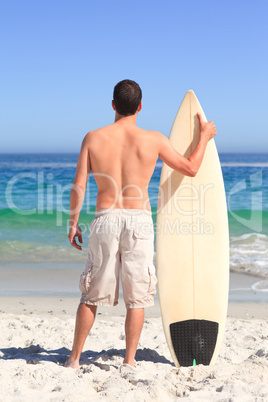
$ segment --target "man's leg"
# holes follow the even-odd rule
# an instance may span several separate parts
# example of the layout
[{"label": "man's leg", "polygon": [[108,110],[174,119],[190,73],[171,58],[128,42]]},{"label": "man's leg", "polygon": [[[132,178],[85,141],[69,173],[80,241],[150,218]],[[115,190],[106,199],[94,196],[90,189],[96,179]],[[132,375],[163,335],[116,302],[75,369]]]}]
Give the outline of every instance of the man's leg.
[{"label": "man's leg", "polygon": [[89,305],[80,302],[77,312],[74,338],[72,351],[69,358],[65,363],[65,367],[79,368],[79,361],[82,350],[87,336],[89,332],[92,327],[94,322],[97,309],[97,306]]},{"label": "man's leg", "polygon": [[126,353],[125,357],[124,362],[134,367],[134,360],[139,340],[143,325],[144,319],[144,308],[131,308],[133,309],[128,308],[126,318],[125,324],[126,344]]}]

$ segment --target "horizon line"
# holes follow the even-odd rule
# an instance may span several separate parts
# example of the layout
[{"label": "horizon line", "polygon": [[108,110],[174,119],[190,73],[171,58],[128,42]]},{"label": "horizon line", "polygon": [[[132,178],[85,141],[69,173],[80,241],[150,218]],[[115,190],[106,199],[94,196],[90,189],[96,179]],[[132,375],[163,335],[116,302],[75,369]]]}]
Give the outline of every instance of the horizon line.
[{"label": "horizon line", "polygon": [[[42,155],[47,154],[51,155],[60,154],[74,154],[79,155],[80,151],[46,151],[42,152],[40,151],[12,151],[14,152],[8,151],[3,151],[5,152],[0,151],[0,155],[34,155],[32,154],[38,155]],[[268,151],[266,152],[259,150],[261,151],[218,151],[218,154],[259,154],[268,155]]]}]

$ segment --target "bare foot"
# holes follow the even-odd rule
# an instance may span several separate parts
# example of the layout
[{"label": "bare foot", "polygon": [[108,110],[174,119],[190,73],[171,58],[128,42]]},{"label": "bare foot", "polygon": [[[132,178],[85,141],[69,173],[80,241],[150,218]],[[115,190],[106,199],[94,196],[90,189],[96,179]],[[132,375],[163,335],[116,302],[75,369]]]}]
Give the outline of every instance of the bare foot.
[{"label": "bare foot", "polygon": [[135,361],[134,360],[132,361],[128,361],[125,359],[124,358],[123,364],[127,365],[125,366],[130,366],[134,368],[135,368]]},{"label": "bare foot", "polygon": [[73,360],[75,361],[70,362],[69,358],[64,364],[64,367],[68,368],[72,368],[75,369],[79,368],[79,361]]},{"label": "bare foot", "polygon": [[136,367],[131,365],[127,363],[123,363],[119,368],[119,372],[124,375],[125,374],[132,373],[136,373]]}]

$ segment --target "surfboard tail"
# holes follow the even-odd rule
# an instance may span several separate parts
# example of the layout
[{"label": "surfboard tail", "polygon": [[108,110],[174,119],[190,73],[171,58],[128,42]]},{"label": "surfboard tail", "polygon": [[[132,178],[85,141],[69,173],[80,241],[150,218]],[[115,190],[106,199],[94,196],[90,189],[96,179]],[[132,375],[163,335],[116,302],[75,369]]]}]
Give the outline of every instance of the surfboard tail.
[{"label": "surfboard tail", "polygon": [[170,324],[170,332],[173,348],[180,366],[191,366],[199,364],[208,365],[210,364],[216,345],[218,335],[219,323],[207,320],[191,319],[189,320],[176,322]]}]

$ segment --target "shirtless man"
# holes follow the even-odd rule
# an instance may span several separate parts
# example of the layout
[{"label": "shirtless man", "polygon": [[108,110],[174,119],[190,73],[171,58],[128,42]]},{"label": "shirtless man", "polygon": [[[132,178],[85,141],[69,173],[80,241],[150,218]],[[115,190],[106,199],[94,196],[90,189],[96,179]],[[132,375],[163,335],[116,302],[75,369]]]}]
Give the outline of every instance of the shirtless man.
[{"label": "shirtless man", "polygon": [[70,223],[69,240],[72,246],[82,250],[76,239],[82,244],[82,234],[78,224],[79,214],[82,206],[88,178],[91,170],[95,178],[98,188],[96,203],[96,215],[91,224],[87,262],[80,280],[81,300],[77,312],[73,346],[71,354],[64,366],[79,368],[79,359],[87,336],[94,322],[98,305],[116,305],[118,301],[118,288],[120,265],[122,282],[123,295],[127,310],[125,323],[126,349],[124,363],[134,367],[134,360],[144,320],[144,308],[153,304],[156,282],[153,260],[154,235],[148,191],[148,187],[156,162],[159,157],[170,167],[188,176],[195,176],[201,164],[208,141],[216,135],[216,128],[212,122],[205,123],[199,114],[200,134],[199,143],[189,158],[185,158],[175,150],[168,139],[159,132],[144,130],[136,126],[137,116],[142,107],[141,99],[142,95],[139,85],[133,81],[124,80],[115,85],[112,106],[115,111],[115,122],[108,126],[88,133],[83,140],[77,164],[77,169],[70,196]]}]

